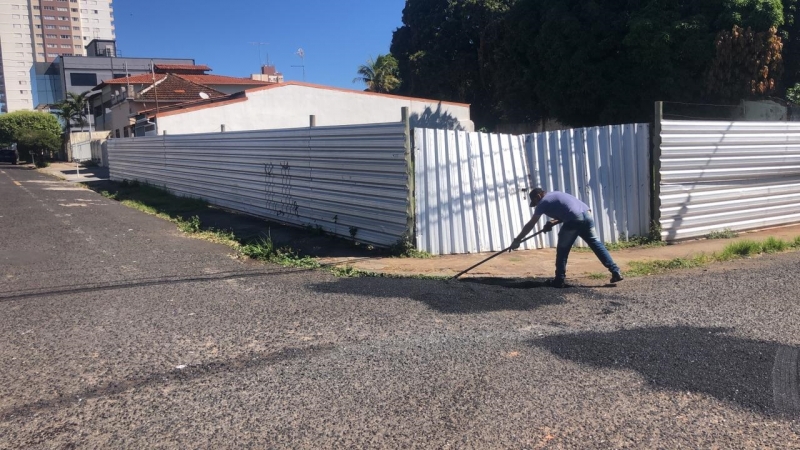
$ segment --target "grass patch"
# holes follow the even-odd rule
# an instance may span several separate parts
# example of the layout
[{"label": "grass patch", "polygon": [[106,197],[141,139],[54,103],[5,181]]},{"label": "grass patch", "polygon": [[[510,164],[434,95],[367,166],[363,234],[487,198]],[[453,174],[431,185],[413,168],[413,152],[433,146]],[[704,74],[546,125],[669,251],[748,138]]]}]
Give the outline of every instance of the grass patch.
[{"label": "grass patch", "polygon": [[604,273],[592,273],[587,276],[591,279],[597,280],[602,279],[604,279],[608,277],[608,274]]},{"label": "grass patch", "polygon": [[664,260],[642,261],[643,262],[634,261],[629,263],[629,270],[624,274],[632,277],[650,275],[662,273],[673,270],[680,269],[684,269],[700,267],[710,262],[711,258],[704,254],[690,258],[677,258],[670,260]]},{"label": "grass patch", "polygon": [[395,257],[404,258],[414,258],[425,259],[433,257],[430,253],[418,250],[410,237],[406,236],[400,239],[393,245],[389,249],[391,255]]},{"label": "grass patch", "polygon": [[721,252],[709,255],[701,254],[691,258],[678,258],[670,260],[634,261],[629,263],[629,270],[625,274],[634,277],[661,273],[672,270],[701,267],[713,262],[721,262],[750,257],[756,255],[777,253],[800,248],[800,237],[796,237],[793,241],[789,242],[771,237],[762,242],[758,242],[751,240],[742,240],[728,244]]},{"label": "grass patch", "polygon": [[621,237],[619,242],[606,244],[606,248],[610,251],[620,250],[634,248],[652,248],[666,246],[665,242],[659,239],[656,239],[650,236],[634,236],[629,238]]},{"label": "grass patch", "polygon": [[705,236],[705,238],[710,240],[721,239],[730,239],[738,237],[739,235],[738,233],[728,228],[716,231],[713,231]]}]

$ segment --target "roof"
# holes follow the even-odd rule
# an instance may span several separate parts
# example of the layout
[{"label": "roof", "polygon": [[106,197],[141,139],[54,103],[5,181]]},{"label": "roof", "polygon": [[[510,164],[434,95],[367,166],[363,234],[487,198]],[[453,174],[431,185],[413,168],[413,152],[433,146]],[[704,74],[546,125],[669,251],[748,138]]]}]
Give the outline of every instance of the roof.
[{"label": "roof", "polygon": [[210,71],[212,70],[209,66],[205,65],[194,65],[172,64],[155,64],[154,67],[155,70],[170,71]]},{"label": "roof", "polygon": [[159,102],[180,102],[191,101],[201,99],[200,93],[205,93],[211,98],[217,98],[226,97],[225,94],[208,87],[186,80],[179,76],[170,74],[166,75],[164,79],[156,83],[155,87],[151,86],[141,91],[135,100],[138,101],[155,101],[157,96]]},{"label": "roof", "polygon": [[[100,86],[105,85],[116,85],[139,84],[151,84],[154,78],[153,74],[147,73],[149,74],[144,74],[136,75],[128,77],[117,78],[105,81],[100,84]],[[155,74],[155,79],[160,80],[167,76],[166,74]]]},{"label": "roof", "polygon": [[[239,102],[247,100],[246,93],[243,91],[232,94],[214,98],[206,99],[197,99],[180,103],[172,104],[160,107],[158,111],[160,115],[166,112],[171,112],[185,110],[189,111],[197,109],[203,109],[211,105],[218,106],[218,105]],[[138,114],[145,115],[149,118],[155,117],[157,111],[154,107],[149,109],[140,111]]]},{"label": "roof", "polygon": [[183,78],[196,83],[208,85],[246,85],[261,86],[275,84],[272,83],[244,78],[232,77],[217,75],[184,75],[179,75]]},{"label": "roof", "polygon": [[[234,85],[257,86],[264,86],[274,84],[272,83],[254,80],[247,78],[240,78],[217,75],[200,75],[178,74],[173,75],[184,79],[193,83],[204,85]],[[120,78],[104,81],[101,85],[153,84],[153,74],[142,74],[133,76]],[[167,76],[166,74],[155,74],[155,79],[160,80]]]},{"label": "roof", "polygon": [[430,99],[389,94],[366,91],[348,89],[302,82],[294,81],[280,83],[263,83],[267,86],[260,86],[246,89],[246,92],[255,92],[263,90],[279,88],[290,86],[299,86],[332,91],[336,91],[350,94],[374,96],[405,100],[447,104],[459,106],[472,106],[468,103]]}]

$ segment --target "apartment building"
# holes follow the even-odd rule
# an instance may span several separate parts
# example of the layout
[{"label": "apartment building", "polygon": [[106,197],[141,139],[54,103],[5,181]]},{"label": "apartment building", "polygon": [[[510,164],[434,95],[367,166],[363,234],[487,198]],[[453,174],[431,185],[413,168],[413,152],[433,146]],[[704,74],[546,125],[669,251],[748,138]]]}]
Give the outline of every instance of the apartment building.
[{"label": "apartment building", "polygon": [[34,63],[51,62],[61,56],[86,56],[86,47],[90,41],[97,39],[115,40],[112,0],[0,0],[0,111],[9,112],[20,110],[29,110],[35,107],[31,83],[31,73]]}]

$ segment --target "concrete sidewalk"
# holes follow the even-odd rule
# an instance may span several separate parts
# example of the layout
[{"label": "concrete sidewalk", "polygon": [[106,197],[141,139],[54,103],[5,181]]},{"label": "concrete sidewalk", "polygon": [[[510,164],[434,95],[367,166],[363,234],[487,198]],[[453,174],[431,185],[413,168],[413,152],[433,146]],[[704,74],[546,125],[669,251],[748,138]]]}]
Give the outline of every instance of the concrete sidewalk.
[{"label": "concrete sidewalk", "polygon": [[47,167],[39,169],[42,172],[62,179],[66,181],[77,183],[100,181],[108,180],[109,176],[109,169],[106,167],[93,166],[95,167],[85,167],[74,163],[62,162],[53,162]]}]

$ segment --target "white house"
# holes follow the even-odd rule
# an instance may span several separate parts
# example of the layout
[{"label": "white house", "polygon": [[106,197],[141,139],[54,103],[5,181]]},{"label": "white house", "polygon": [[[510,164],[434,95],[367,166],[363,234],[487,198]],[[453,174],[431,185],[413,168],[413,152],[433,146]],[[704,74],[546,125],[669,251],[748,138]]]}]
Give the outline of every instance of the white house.
[{"label": "white house", "polygon": [[197,100],[143,111],[137,117],[136,136],[145,135],[144,123],[156,124],[158,134],[188,134],[224,131],[239,131],[306,127],[310,125],[310,116],[314,116],[316,126],[323,126],[395,122],[401,120],[401,107],[408,107],[412,126],[445,129],[461,129],[474,132],[474,125],[470,118],[470,105],[466,104],[350,90],[299,82],[287,82],[250,88],[239,93],[226,96],[222,98]]}]

